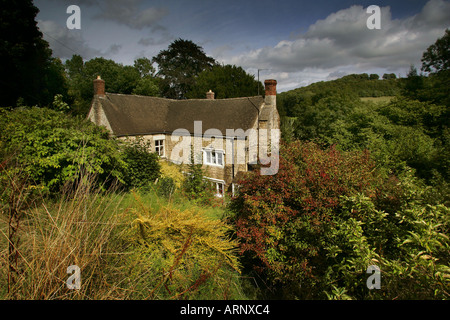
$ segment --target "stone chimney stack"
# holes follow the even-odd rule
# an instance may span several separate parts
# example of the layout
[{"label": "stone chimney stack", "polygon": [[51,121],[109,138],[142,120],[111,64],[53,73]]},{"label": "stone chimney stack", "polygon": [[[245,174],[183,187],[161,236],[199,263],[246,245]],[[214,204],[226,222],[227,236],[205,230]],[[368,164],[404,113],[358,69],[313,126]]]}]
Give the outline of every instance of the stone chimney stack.
[{"label": "stone chimney stack", "polygon": [[98,76],[97,75],[97,79],[93,80],[94,86],[94,95],[103,96],[105,96],[105,81],[100,78],[102,77]]},{"label": "stone chimney stack", "polygon": [[267,79],[269,80],[265,80],[264,85],[265,83],[265,104],[267,105],[271,105],[276,107],[276,96],[277,92],[276,89],[277,81],[272,79]]},{"label": "stone chimney stack", "polygon": [[214,95],[215,97],[214,91],[213,93],[210,89],[209,92],[206,93],[206,98],[209,99],[213,100],[215,99]]}]

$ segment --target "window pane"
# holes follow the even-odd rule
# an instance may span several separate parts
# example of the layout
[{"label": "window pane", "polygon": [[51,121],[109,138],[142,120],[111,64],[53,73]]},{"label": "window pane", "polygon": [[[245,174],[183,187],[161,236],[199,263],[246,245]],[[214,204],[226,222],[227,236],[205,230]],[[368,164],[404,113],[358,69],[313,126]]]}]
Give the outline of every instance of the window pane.
[{"label": "window pane", "polygon": [[223,165],[223,154],[221,153],[217,153],[217,164],[222,165]]},{"label": "window pane", "polygon": [[163,156],[164,154],[164,140],[155,140],[155,150],[158,155]]},{"label": "window pane", "polygon": [[210,151],[206,151],[206,163],[211,163],[211,153]]}]

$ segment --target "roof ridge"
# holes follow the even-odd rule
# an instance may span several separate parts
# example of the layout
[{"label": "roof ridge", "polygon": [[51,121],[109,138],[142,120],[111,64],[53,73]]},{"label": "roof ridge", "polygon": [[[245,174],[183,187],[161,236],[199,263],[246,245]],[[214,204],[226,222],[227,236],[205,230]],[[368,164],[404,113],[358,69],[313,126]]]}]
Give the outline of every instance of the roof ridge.
[{"label": "roof ridge", "polygon": [[194,101],[209,101],[207,102],[216,101],[221,101],[236,100],[247,99],[258,98],[263,99],[263,97],[261,96],[238,97],[229,98],[213,99],[200,98],[190,99],[175,99],[162,97],[150,96],[141,95],[133,94],[113,93],[106,92],[105,94],[106,96],[111,95],[123,96],[128,97],[132,97],[149,98],[154,99],[165,100],[173,102]]},{"label": "roof ridge", "polygon": [[113,93],[105,93],[106,96],[110,95],[114,95],[128,97],[133,97],[157,99],[161,100],[178,101],[175,99],[171,99],[162,97],[150,96],[143,95],[131,94]]},{"label": "roof ridge", "polygon": [[187,99],[179,100],[175,99],[175,101],[216,101],[235,100],[253,98],[264,98],[261,96],[250,96],[248,97],[241,97],[225,98],[221,98],[209,99],[203,98]]}]

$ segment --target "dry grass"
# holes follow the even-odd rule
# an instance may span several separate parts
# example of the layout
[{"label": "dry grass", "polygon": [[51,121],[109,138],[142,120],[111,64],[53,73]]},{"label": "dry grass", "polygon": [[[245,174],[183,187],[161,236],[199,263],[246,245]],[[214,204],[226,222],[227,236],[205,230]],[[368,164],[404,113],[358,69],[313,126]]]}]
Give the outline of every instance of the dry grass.
[{"label": "dry grass", "polygon": [[[138,197],[132,202],[126,199],[129,195],[113,191],[103,192],[95,188],[94,177],[85,176],[75,189],[68,189],[56,200],[39,198],[20,210],[20,227],[17,231],[14,246],[17,257],[17,271],[13,280],[8,283],[8,277],[12,274],[9,268],[10,254],[8,232],[10,222],[4,201],[0,203],[0,299],[44,300],[59,299],[88,299],[97,300],[120,299],[220,299],[242,297],[239,281],[239,266],[234,250],[237,245],[226,236],[228,228],[221,220],[210,216],[195,205],[175,205],[165,202],[158,205],[152,202],[160,202],[153,192],[146,195],[146,202]],[[81,289],[68,289],[67,281],[71,275],[67,273],[67,267],[77,265],[81,272]],[[31,187],[23,184],[23,194]],[[143,233],[137,232],[140,228]]]},{"label": "dry grass", "polygon": [[[111,239],[119,230],[119,218],[118,205],[120,201],[120,195],[114,193],[102,194],[97,190],[92,190],[92,177],[85,176],[75,190],[67,190],[58,201],[35,201],[33,205],[22,213],[20,228],[18,232],[20,241],[14,244],[18,253],[18,267],[17,278],[7,292],[0,292],[3,299],[106,299],[116,297],[118,293],[116,287],[108,283],[109,278],[107,274],[111,269],[107,262],[111,262],[110,257],[118,254],[118,248],[114,247],[116,242]],[[66,281],[71,276],[67,272],[67,268],[72,265],[77,265],[81,270],[81,286],[79,290],[68,289]],[[7,265],[8,257],[7,246],[3,245],[0,258],[2,280],[6,278],[9,269],[2,267]],[[3,213],[0,230],[3,238],[2,244],[8,242],[6,230],[8,226],[8,219]]]}]

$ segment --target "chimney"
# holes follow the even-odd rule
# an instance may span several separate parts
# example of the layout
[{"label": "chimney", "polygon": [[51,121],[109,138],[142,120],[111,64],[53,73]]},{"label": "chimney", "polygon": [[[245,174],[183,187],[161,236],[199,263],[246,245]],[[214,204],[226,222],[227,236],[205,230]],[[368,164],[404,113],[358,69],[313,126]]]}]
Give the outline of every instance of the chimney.
[{"label": "chimney", "polygon": [[213,93],[210,89],[209,92],[206,93],[206,97],[207,99],[211,99],[213,100],[214,98],[214,94],[215,96],[214,91]]},{"label": "chimney", "polygon": [[272,79],[267,79],[269,80],[265,80],[264,85],[265,83],[265,104],[267,105],[271,105],[276,106],[276,93],[277,95],[276,89],[277,81]]},{"label": "chimney", "polygon": [[100,78],[102,77],[98,76],[97,75],[97,79],[93,80],[94,86],[94,95],[103,96],[105,96],[105,81]]}]

